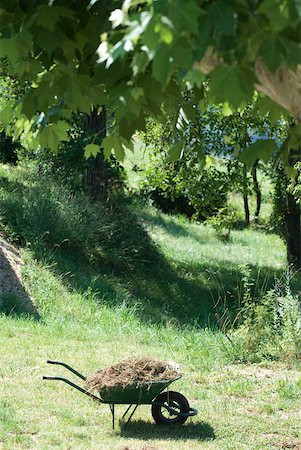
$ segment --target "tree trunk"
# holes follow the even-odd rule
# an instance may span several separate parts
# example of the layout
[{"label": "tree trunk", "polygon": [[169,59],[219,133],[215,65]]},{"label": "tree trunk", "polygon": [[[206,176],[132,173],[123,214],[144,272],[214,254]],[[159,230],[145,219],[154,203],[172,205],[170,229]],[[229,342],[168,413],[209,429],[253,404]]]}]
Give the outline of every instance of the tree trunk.
[{"label": "tree trunk", "polygon": [[[95,158],[91,157],[87,160],[83,175],[83,182],[84,188],[96,200],[106,201],[108,196],[108,166],[103,154],[99,153]],[[85,132],[86,136],[91,136],[91,141],[99,144],[106,135],[106,108],[103,106],[100,112],[97,107],[94,107],[91,113],[84,116]]]},{"label": "tree trunk", "polygon": [[[297,203],[296,199],[290,192],[286,192],[286,202],[285,225],[286,239],[287,255],[288,263],[293,266],[294,269],[299,270],[301,269],[301,234],[300,211],[300,207]],[[301,160],[301,149],[295,150],[291,149],[289,153],[289,164],[293,167],[296,162]]]},{"label": "tree trunk", "polygon": [[253,166],[252,171],[252,175],[253,179],[254,189],[256,196],[256,209],[254,215],[254,222],[257,223],[258,223],[261,205],[261,193],[260,188],[257,177],[257,171],[259,160],[256,160]]},{"label": "tree trunk", "polygon": [[285,225],[286,237],[287,255],[288,263],[293,266],[294,269],[299,270],[301,269],[301,233],[300,212],[300,208],[296,202],[295,197],[291,194],[287,192],[287,211],[285,215]]},{"label": "tree trunk", "polygon": [[247,226],[250,224],[250,214],[248,200],[248,188],[247,171],[245,163],[243,166],[243,198],[244,204],[245,218],[245,222]]}]

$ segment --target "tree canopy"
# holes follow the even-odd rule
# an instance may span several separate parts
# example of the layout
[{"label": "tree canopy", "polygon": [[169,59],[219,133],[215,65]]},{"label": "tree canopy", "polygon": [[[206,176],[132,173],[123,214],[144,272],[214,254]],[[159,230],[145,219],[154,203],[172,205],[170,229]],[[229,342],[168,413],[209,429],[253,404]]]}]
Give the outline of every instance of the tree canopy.
[{"label": "tree canopy", "polygon": [[[1,107],[1,120],[8,132],[31,146],[49,147],[57,152],[59,142],[66,139],[71,115],[79,111],[89,113],[93,105],[106,105],[112,116],[110,133],[103,141],[104,154],[109,155],[113,151],[118,159],[123,159],[125,148],[129,146],[131,137],[136,130],[144,129],[147,117],[152,116],[163,122],[167,116],[173,118],[175,128],[179,133],[196,108],[205,108],[208,103],[224,103],[226,112],[243,107],[255,99],[259,111],[264,114],[268,112],[274,121],[282,115],[294,118],[297,124],[301,124],[301,5],[299,0],[175,0],[93,0],[87,1],[43,0],[2,0],[0,12],[1,33],[0,44],[2,60],[2,78],[18,85],[17,99],[9,96]],[[301,134],[300,125],[296,125],[288,137],[287,146],[298,146]],[[98,149],[92,140],[86,145],[86,156],[96,153]],[[276,150],[271,145],[270,156]]]}]

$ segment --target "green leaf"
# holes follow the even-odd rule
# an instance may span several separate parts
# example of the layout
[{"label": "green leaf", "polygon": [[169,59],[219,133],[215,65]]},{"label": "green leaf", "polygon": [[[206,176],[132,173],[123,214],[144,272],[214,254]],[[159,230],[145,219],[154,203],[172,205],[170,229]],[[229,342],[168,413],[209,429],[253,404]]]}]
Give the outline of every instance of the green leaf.
[{"label": "green leaf", "polygon": [[288,60],[290,66],[294,68],[300,64],[301,64],[301,43],[290,40],[284,37],[282,37],[279,39],[281,43],[286,50],[286,54],[287,62]]},{"label": "green leaf", "polygon": [[215,157],[210,155],[206,155],[205,160],[205,168],[215,167],[217,162]]},{"label": "green leaf", "polygon": [[166,44],[162,44],[159,49],[153,62],[152,69],[154,77],[160,82],[162,86],[166,86],[170,79],[172,72],[173,64],[172,59],[170,55],[170,50]]},{"label": "green leaf", "polygon": [[14,112],[12,107],[9,104],[2,109],[0,113],[0,117],[1,123],[3,123],[5,125],[9,125],[14,116]]},{"label": "green leaf", "polygon": [[290,21],[290,17],[288,5],[288,1],[280,2],[275,2],[275,0],[265,0],[259,5],[258,12],[265,15],[268,19],[270,23],[271,29],[276,32],[280,31],[288,25]]},{"label": "green leaf", "polygon": [[117,142],[114,147],[114,153],[117,160],[122,162],[124,160],[125,152],[124,148],[120,140],[118,145]]},{"label": "green leaf", "polygon": [[269,97],[265,96],[260,96],[257,100],[256,102],[256,106],[259,112],[263,115],[269,114],[269,118],[272,124],[274,124],[284,115],[288,115],[287,110],[285,110],[279,105],[271,100]]},{"label": "green leaf", "polygon": [[120,137],[120,140],[122,144],[122,148],[123,146],[124,150],[128,150],[132,152],[134,151],[134,146],[132,141],[129,141],[122,137]]},{"label": "green leaf", "polygon": [[301,5],[300,0],[288,0],[289,9],[291,22],[290,21],[290,26],[294,27],[294,28],[298,26],[300,22],[301,18]]},{"label": "green leaf", "polygon": [[126,44],[127,40],[126,39],[122,39],[124,40],[119,41],[114,45],[110,51],[110,55],[107,60],[106,65],[107,70],[113,63],[114,62],[118,59],[125,56],[128,50],[127,49]]},{"label": "green leaf", "polygon": [[241,149],[240,145],[237,142],[234,146],[233,153],[233,157],[236,158],[239,156]]},{"label": "green leaf", "polygon": [[214,3],[210,6],[209,11],[209,15],[208,19],[216,26],[218,30],[221,34],[226,35],[235,36],[235,16],[234,11],[225,3],[219,3]]},{"label": "green leaf", "polygon": [[183,30],[187,31],[188,30],[193,33],[198,33],[198,20],[199,16],[203,13],[202,9],[199,7],[198,3],[193,0],[185,0],[183,3],[183,0],[173,0],[170,5],[170,10],[168,15],[175,27],[179,32]]},{"label": "green leaf", "polygon": [[29,92],[25,95],[23,100],[22,103],[22,113],[23,113],[29,118],[33,117],[37,110],[36,98],[32,94],[31,90],[29,90]]},{"label": "green leaf", "polygon": [[36,23],[40,26],[44,28],[48,28],[49,30],[53,31],[56,24],[62,18],[73,18],[73,13],[70,9],[60,6],[39,5],[37,12]]},{"label": "green leaf", "polygon": [[155,33],[159,34],[162,41],[168,45],[172,43],[173,39],[172,23],[170,21],[167,17],[161,15],[160,20],[158,20],[155,25],[154,28]]},{"label": "green leaf", "polygon": [[205,75],[204,75],[198,70],[193,68],[187,72],[185,76],[185,80],[189,81],[192,85],[196,85],[199,89],[201,87],[205,79]]},{"label": "green leaf", "polygon": [[14,64],[19,58],[19,51],[18,42],[14,39],[0,39],[0,43],[1,55],[2,57],[6,56],[10,62]]},{"label": "green leaf", "polygon": [[264,40],[259,50],[259,55],[262,56],[268,67],[274,73],[284,61],[285,59],[286,50],[278,36],[272,36]]},{"label": "green leaf", "polygon": [[300,125],[296,125],[289,128],[287,140],[287,144],[288,148],[296,149],[300,149],[301,147],[301,125],[299,124]]},{"label": "green leaf", "polygon": [[156,23],[154,17],[152,17],[148,22],[146,29],[141,38],[142,44],[144,44],[142,48],[146,53],[148,57],[149,61],[153,59],[161,43],[161,36],[154,31]]},{"label": "green leaf", "polygon": [[222,115],[226,117],[231,115],[232,113],[233,115],[233,112],[228,102],[224,102],[223,105],[221,112],[222,112]]},{"label": "green leaf", "polygon": [[100,149],[99,145],[93,144],[87,144],[84,148],[84,157],[87,159],[92,156],[95,158],[100,151]]},{"label": "green leaf", "polygon": [[183,109],[181,107],[176,118],[175,116],[175,126],[179,133],[180,132],[182,135],[186,130],[189,122]]},{"label": "green leaf", "polygon": [[170,147],[168,151],[168,155],[166,158],[166,163],[173,162],[181,158],[183,153],[184,145],[184,140],[181,140],[180,142],[175,145]]},{"label": "green leaf", "polygon": [[55,153],[57,152],[60,141],[67,140],[68,136],[67,129],[71,127],[66,122],[62,121],[58,121],[57,123],[51,124],[42,129],[39,136],[40,144],[44,147],[49,148]]},{"label": "green leaf", "polygon": [[[177,41],[177,44],[173,47],[172,56],[175,63],[180,69],[181,70],[189,71],[191,69],[193,60],[191,45],[189,41],[185,41],[182,39]],[[200,71],[199,74],[200,76]]]},{"label": "green leaf", "polygon": [[146,53],[144,52],[139,52],[134,55],[132,63],[133,72],[134,76],[135,76],[140,73],[143,73],[145,70],[149,62],[149,59]]},{"label": "green leaf", "polygon": [[40,143],[42,147],[49,148],[55,153],[58,151],[59,138],[56,132],[53,124],[51,124],[44,128],[41,132],[39,138],[40,136]]},{"label": "green leaf", "polygon": [[123,161],[125,152],[124,150],[122,138],[120,138],[116,132],[114,132],[108,136],[105,137],[102,142],[102,146],[104,150],[104,154],[107,158],[108,157],[110,156],[113,151],[118,161]]},{"label": "green leaf", "polygon": [[255,78],[253,72],[247,68],[243,68],[238,66],[219,66],[212,72],[209,93],[210,98],[213,102],[218,103],[225,101],[235,108],[237,108],[251,100],[253,95]]},{"label": "green leaf", "polygon": [[144,96],[144,92],[143,88],[139,87],[136,87],[131,90],[131,94],[132,96],[135,100],[136,102],[142,95],[142,97]]},{"label": "green leaf", "polygon": [[67,122],[63,121],[60,120],[54,124],[55,130],[60,141],[68,140],[68,134],[67,132],[71,127]]},{"label": "green leaf", "polygon": [[182,104],[182,108],[184,112],[185,115],[190,122],[195,122],[196,118],[196,108],[195,104],[193,100],[188,100],[190,101],[184,101]]},{"label": "green leaf", "polygon": [[230,144],[232,141],[232,137],[227,135],[224,135],[223,138],[224,143],[226,144]]},{"label": "green leaf", "polygon": [[90,85],[88,76],[81,75],[83,76],[75,75],[71,75],[70,80],[68,84],[68,88],[66,97],[67,103],[72,109],[76,111],[77,109],[83,112],[89,113],[90,111],[92,101]]},{"label": "green leaf", "polygon": [[256,160],[260,159],[267,163],[272,156],[278,149],[276,142],[271,139],[266,140],[259,140],[249,145],[241,154],[239,160],[249,165]]}]

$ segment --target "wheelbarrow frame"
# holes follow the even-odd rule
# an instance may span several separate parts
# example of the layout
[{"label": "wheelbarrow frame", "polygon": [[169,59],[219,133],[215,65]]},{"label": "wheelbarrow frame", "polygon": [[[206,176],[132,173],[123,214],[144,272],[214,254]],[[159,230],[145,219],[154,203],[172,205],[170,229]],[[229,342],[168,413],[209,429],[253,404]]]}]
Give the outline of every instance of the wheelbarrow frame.
[{"label": "wheelbarrow frame", "polygon": [[[43,380],[54,380],[61,381],[65,383],[86,395],[98,403],[107,404],[109,405],[112,416],[112,427],[114,430],[115,424],[115,405],[129,405],[121,419],[125,419],[127,414],[130,414],[123,428],[127,426],[137,409],[141,405],[157,405],[163,407],[176,416],[189,417],[195,416],[197,413],[196,409],[189,407],[189,412],[185,413],[180,413],[170,406],[160,402],[156,401],[156,398],[173,382],[181,378],[180,376],[170,380],[165,380],[158,382],[149,382],[148,385],[155,385],[159,388],[151,401],[143,401],[142,395],[140,401],[131,402],[127,401],[106,400],[93,394],[87,390],[64,377],[58,376],[43,376]],[[47,364],[61,365],[78,377],[84,381],[86,381],[87,377],[83,375],[66,363],[52,360],[47,360]],[[133,407],[132,411],[129,410]]]}]

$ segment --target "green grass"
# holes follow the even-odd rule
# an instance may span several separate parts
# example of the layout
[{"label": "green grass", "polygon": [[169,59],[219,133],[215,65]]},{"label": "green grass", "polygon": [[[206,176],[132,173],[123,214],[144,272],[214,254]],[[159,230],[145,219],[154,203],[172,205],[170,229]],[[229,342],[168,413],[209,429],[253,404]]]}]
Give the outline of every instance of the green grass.
[{"label": "green grass", "polygon": [[[69,448],[97,448],[110,449],[121,448],[141,449],[144,444],[156,449],[197,448],[218,449],[222,448],[269,449],[282,442],[297,443],[299,438],[300,383],[296,369],[274,365],[269,367],[234,365],[228,364],[223,353],[223,338],[220,334],[207,331],[180,330],[172,326],[164,328],[153,325],[143,326],[133,312],[101,308],[88,319],[75,316],[74,305],[69,318],[54,317],[46,322],[4,317],[0,318],[0,331],[2,345],[1,368],[2,388],[0,398],[0,442],[3,449],[48,448],[62,449]],[[199,408],[199,415],[180,429],[159,427],[153,423],[149,406],[141,407],[131,425],[123,432],[118,425],[115,431],[111,430],[110,414],[107,405],[98,406],[77,392],[61,383],[41,381],[42,374],[65,374],[63,369],[46,366],[47,358],[56,358],[68,362],[84,374],[133,354],[172,358],[180,362],[185,376],[173,387],[185,394],[193,406]],[[117,406],[117,412],[120,416],[123,408]]]},{"label": "green grass", "polygon": [[[90,250],[82,255],[82,241],[77,241],[77,247],[60,248],[53,233],[50,242],[32,240],[29,233],[17,227],[12,219],[6,221],[4,230],[11,238],[24,240],[25,246],[22,250],[24,285],[34,298],[40,319],[20,314],[0,314],[1,363],[0,368],[0,448],[5,450],[18,449],[143,449],[272,449],[300,443],[298,412],[301,408],[299,362],[263,361],[259,364],[237,364],[230,343],[216,325],[214,315],[226,298],[229,306],[235,311],[243,295],[243,279],[248,268],[254,281],[253,291],[259,293],[269,287],[285,271],[285,247],[277,236],[256,230],[235,230],[229,243],[221,243],[210,228],[188,222],[182,218],[166,216],[149,207],[139,205],[135,206],[139,214],[141,230],[145,227],[155,244],[148,253],[152,259],[140,266],[134,258],[131,265],[110,265],[98,255],[97,264]],[[109,408],[103,404],[99,406],[66,385],[42,380],[42,375],[66,374],[64,369],[46,365],[47,358],[65,361],[85,374],[132,355],[144,355],[175,360],[181,365],[183,376],[172,388],[183,393],[200,413],[181,428],[158,427],[152,422],[150,407],[142,406],[126,431],[118,427],[112,432]],[[20,169],[13,171],[3,167],[0,194],[0,209],[18,201],[18,188],[38,197],[38,192]],[[51,211],[56,211],[56,187],[52,186]],[[34,204],[28,203],[30,218],[35,218]],[[121,415],[122,407],[117,407],[117,413]],[[295,290],[301,285],[296,279]]]}]

